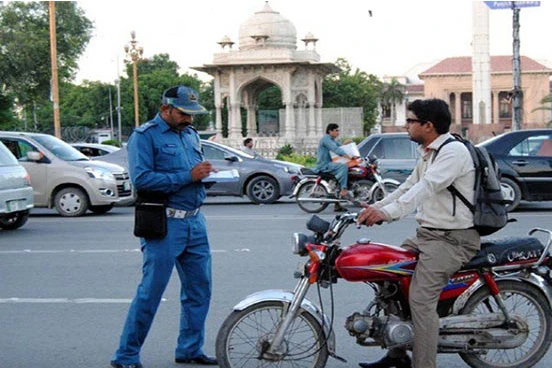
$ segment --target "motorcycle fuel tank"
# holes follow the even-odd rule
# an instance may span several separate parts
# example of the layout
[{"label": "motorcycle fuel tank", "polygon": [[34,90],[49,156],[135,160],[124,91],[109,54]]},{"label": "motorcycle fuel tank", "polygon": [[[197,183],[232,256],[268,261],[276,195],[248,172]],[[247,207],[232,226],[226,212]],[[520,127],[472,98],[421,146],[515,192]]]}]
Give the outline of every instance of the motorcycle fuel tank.
[{"label": "motorcycle fuel tank", "polygon": [[345,279],[349,281],[370,281],[389,280],[395,278],[409,277],[413,274],[416,263],[416,253],[412,251],[403,249],[399,247],[376,243],[369,242],[367,243],[358,243],[345,248],[336,260],[335,266],[340,275]]},{"label": "motorcycle fuel tank", "polygon": [[355,167],[350,167],[348,170],[348,176],[354,178],[363,178],[367,176],[368,176],[368,170],[366,167],[358,166],[353,166]]}]

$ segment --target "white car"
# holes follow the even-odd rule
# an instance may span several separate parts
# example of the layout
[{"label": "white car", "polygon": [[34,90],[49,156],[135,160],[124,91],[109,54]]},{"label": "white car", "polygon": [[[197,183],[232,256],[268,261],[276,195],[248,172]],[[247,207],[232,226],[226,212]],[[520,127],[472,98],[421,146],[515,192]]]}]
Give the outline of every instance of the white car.
[{"label": "white car", "polygon": [[115,204],[123,204],[127,201],[132,200],[133,192],[128,173],[123,167],[105,162],[99,161],[93,161],[65,142],[53,136],[46,134],[22,132],[2,132],[0,134],[0,139],[19,161],[29,174],[33,185],[34,201],[34,207],[54,208],[63,216],[75,217],[83,215],[89,210],[97,214],[102,214],[111,210]]},{"label": "white car", "polygon": [[76,143],[70,143],[72,146],[88,157],[96,157],[103,156],[110,153],[120,150],[120,148],[112,145],[93,143],[78,142]]},{"label": "white car", "polygon": [[33,188],[31,187],[30,178],[24,167],[22,167],[12,153],[0,141],[0,228],[6,230],[14,230],[24,225],[27,221],[29,215],[29,211],[33,206]]}]

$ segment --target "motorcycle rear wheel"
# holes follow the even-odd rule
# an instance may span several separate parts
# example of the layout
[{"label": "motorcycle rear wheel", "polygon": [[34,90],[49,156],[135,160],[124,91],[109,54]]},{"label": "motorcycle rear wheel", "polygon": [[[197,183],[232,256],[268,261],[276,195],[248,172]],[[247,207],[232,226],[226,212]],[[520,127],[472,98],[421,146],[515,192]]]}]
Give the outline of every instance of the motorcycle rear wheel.
[{"label": "motorcycle rear wheel", "polygon": [[263,301],[255,304],[243,310],[232,312],[223,323],[218,333],[216,341],[216,352],[219,368],[241,368],[268,367],[289,368],[293,367],[310,368],[324,368],[329,354],[326,345],[326,338],[321,326],[315,318],[301,309],[287,331],[282,344],[284,350],[284,354],[273,360],[260,357],[262,351],[274,336],[275,331],[284,314],[284,306],[282,302],[274,301]]},{"label": "motorcycle rear wheel", "polygon": [[301,201],[301,198],[312,199],[316,198],[325,199],[329,199],[329,194],[325,187],[321,185],[316,185],[315,181],[308,181],[301,186],[298,190],[297,197],[297,203],[299,207],[303,210],[308,213],[317,213],[321,212],[327,208],[329,204],[328,202],[311,202]]},{"label": "motorcycle rear wheel", "polygon": [[[513,281],[499,281],[498,285],[507,310],[520,315],[526,319],[530,329],[529,337],[521,346],[511,349],[504,349],[490,350],[485,354],[473,355],[475,354],[460,353],[461,358],[471,367],[484,368],[503,368],[530,367],[536,364],[547,352],[552,342],[552,311],[548,301],[538,289],[525,283]],[[490,312],[501,312],[499,307],[486,288],[481,288],[468,301],[460,314],[482,314]]]},{"label": "motorcycle rear wheel", "polygon": [[[381,200],[386,196],[384,192],[381,187],[382,186],[377,186],[379,187],[376,187],[373,193],[373,195],[371,199],[371,203],[374,203]],[[400,186],[394,183],[386,183],[384,184],[387,195],[388,195],[394,191]]]}]

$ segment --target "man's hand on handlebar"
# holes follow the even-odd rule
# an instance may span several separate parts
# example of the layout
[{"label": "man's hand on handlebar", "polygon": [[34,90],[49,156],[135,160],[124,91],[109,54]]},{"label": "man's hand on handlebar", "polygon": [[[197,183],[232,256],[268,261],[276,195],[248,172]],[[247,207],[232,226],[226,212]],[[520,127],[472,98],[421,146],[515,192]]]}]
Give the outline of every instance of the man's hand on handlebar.
[{"label": "man's hand on handlebar", "polygon": [[368,226],[371,226],[375,224],[379,225],[388,219],[384,212],[372,206],[364,205],[365,208],[359,213],[357,220],[357,224],[361,225],[364,224]]}]

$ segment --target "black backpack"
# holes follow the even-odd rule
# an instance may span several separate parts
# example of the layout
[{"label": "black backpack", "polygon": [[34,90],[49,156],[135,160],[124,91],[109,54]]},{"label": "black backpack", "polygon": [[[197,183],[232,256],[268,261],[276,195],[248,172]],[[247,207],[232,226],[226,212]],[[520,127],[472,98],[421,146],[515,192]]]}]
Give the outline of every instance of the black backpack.
[{"label": "black backpack", "polygon": [[457,134],[452,134],[453,136],[445,141],[437,150],[433,158],[434,161],[442,147],[449,143],[458,141],[464,144],[470,153],[475,167],[475,174],[474,197],[472,201],[467,200],[452,184],[447,188],[452,194],[454,200],[457,197],[467,206],[474,215],[474,225],[479,234],[483,236],[491,234],[499,230],[505,226],[508,221],[508,212],[506,206],[510,201],[505,200],[502,193],[500,182],[500,172],[494,159],[490,153],[483,147],[477,147]]}]

